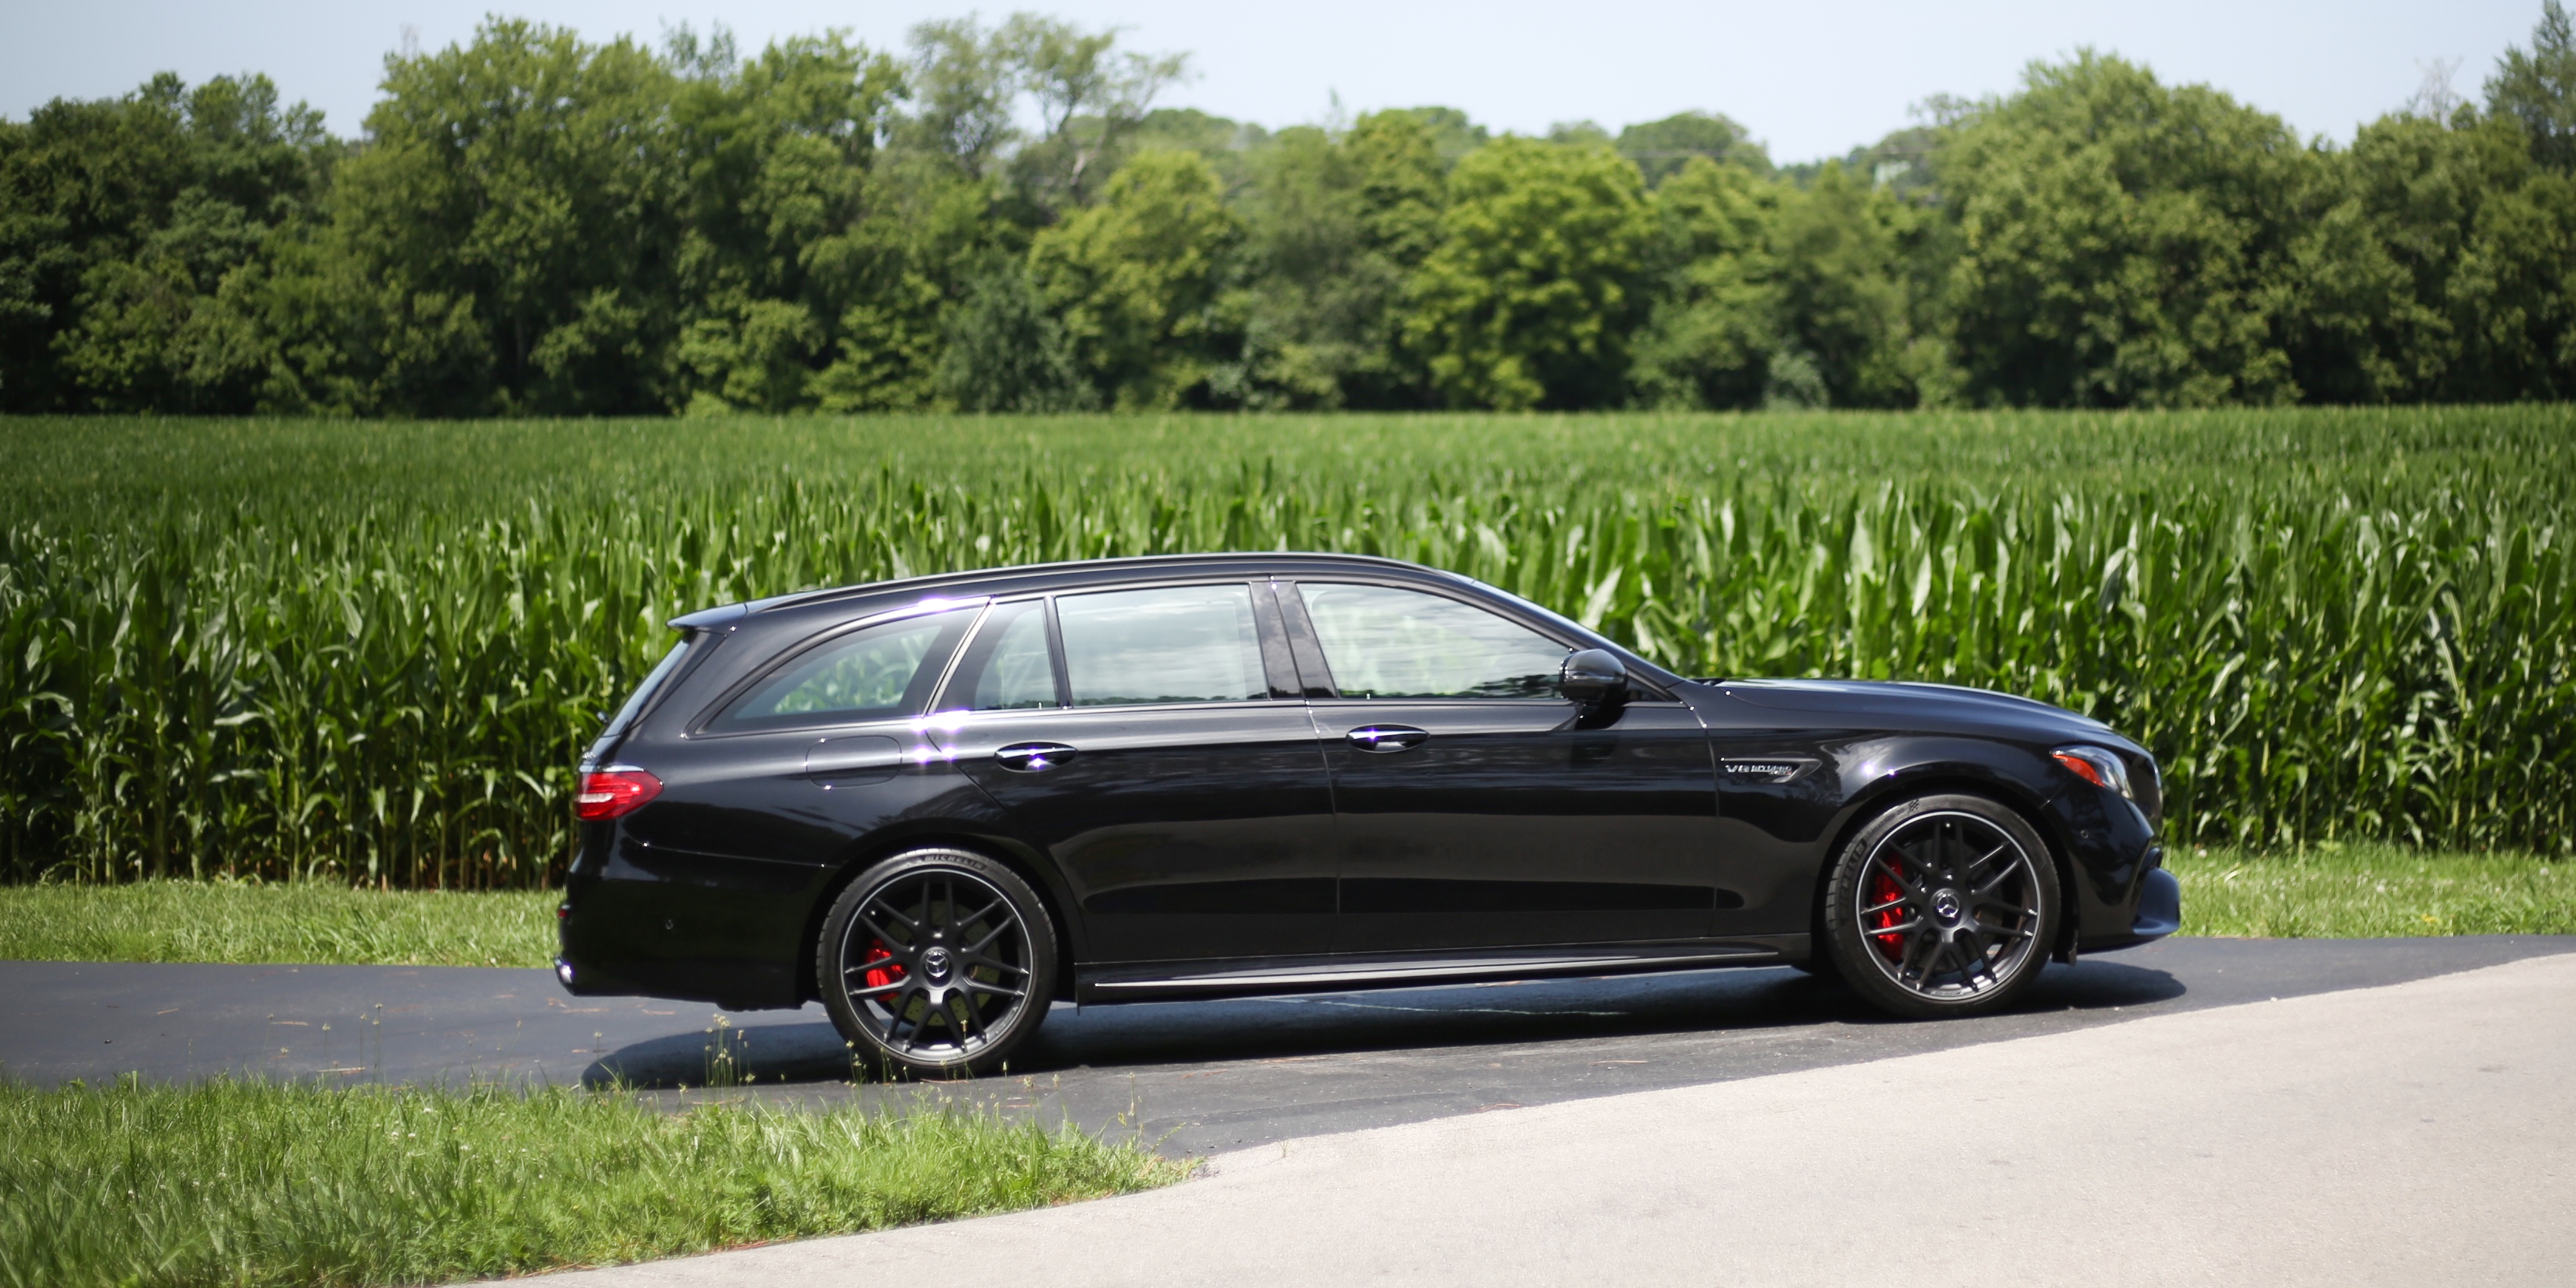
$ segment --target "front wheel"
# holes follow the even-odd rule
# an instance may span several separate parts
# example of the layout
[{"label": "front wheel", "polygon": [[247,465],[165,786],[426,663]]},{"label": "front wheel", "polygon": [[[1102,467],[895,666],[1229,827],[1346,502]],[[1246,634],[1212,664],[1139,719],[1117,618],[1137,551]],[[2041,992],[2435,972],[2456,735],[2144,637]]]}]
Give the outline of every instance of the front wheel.
[{"label": "front wheel", "polygon": [[1057,937],[1041,901],[1025,881],[1004,865],[969,851],[940,848],[910,851],[874,864],[847,887],[825,918],[817,949],[818,991],[838,1030],[864,1058],[912,1074],[983,1074],[995,1069],[1040,1026],[1053,994]]},{"label": "front wheel", "polygon": [[2037,981],[2058,930],[2060,901],[2056,869],[2045,842],[2020,815],[1985,797],[1947,794],[1919,797],[1891,807],[1860,830],[1838,854],[1822,908],[1827,950],[1842,977],[1877,1006],[1910,1019],[1982,1014],[2007,1005]]}]

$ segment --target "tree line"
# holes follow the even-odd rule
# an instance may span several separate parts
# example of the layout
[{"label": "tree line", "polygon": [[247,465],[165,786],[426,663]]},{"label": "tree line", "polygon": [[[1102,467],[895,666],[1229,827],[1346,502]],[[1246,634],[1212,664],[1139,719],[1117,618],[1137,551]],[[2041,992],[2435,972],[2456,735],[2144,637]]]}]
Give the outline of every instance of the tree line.
[{"label": "tree line", "polygon": [[2547,0],[2528,47],[2509,50],[2472,103],[2433,90],[2339,142],[2311,140],[2231,96],[2095,52],[2032,66],[2012,94],[1928,104],[1928,121],[1823,165],[1780,168],[1730,119],[1696,111],[1611,132],[1586,122],[1498,138],[1453,108],[1395,109],[1276,131],[1157,103],[1187,63],[1120,47],[1114,35],[1035,15],[923,23],[901,51],[872,50],[837,32],[783,40],[747,57],[724,31],[589,44],[568,30],[494,18],[461,45],[391,56],[362,138],[343,141],[258,74],[188,85],[166,73],[120,99],[52,102],[0,127],[0,411],[257,412],[424,416],[1111,408],[2124,407],[2557,399],[2576,386],[2576,34],[2558,0]]}]

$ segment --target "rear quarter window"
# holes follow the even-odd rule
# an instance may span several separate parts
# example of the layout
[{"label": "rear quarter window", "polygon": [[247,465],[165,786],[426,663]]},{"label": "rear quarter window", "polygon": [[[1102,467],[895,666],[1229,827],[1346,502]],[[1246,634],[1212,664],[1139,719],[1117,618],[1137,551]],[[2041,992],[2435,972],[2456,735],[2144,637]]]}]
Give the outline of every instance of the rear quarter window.
[{"label": "rear quarter window", "polygon": [[791,655],[740,694],[706,728],[712,733],[807,727],[910,717],[924,710],[950,654],[982,609],[976,606],[897,619],[835,635]]}]

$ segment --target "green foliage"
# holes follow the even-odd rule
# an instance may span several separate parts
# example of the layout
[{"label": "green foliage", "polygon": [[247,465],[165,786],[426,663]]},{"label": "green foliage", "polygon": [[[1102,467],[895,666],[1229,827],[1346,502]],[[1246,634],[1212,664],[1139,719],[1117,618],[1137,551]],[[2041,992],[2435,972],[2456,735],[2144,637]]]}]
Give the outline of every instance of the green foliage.
[{"label": "green foliage", "polygon": [[2203,406],[2286,401],[2298,394],[2274,332],[2306,154],[2282,122],[2205,87],[2166,88],[2141,67],[2086,51],[2068,65],[2031,67],[2022,93],[1972,111],[1937,160],[1937,182],[1962,244],[1955,267],[1956,329],[1970,396],[1981,401],[2062,406]]},{"label": "green foliage", "polygon": [[2542,15],[2534,30],[2531,50],[2509,46],[2486,86],[2491,111],[2522,126],[2532,157],[2546,168],[2563,173],[2576,169],[2576,30],[2559,0],[2543,0]]},{"label": "green foliage", "polygon": [[[2483,112],[2436,95],[2364,127],[2350,148],[2315,142],[2205,86],[2170,86],[2110,55],[2032,66],[2017,93],[1974,103],[1934,95],[1925,121],[1835,159],[1776,167],[1738,123],[1709,112],[1497,140],[1456,108],[1417,106],[1278,131],[1155,101],[1188,74],[1186,57],[1123,48],[1115,34],[1029,13],[920,23],[901,59],[834,34],[783,39],[746,58],[726,32],[676,31],[659,50],[496,17],[461,45],[390,59],[366,146],[346,150],[257,77],[187,88],[168,76],[117,102],[47,104],[22,125],[0,121],[0,409],[479,416],[1183,406],[1246,409],[2185,406],[2558,399],[2576,382],[2576,143],[2576,36],[2551,0],[2530,43],[2498,64]],[[1040,323],[995,263],[1016,257],[1035,277]]]},{"label": "green foliage", "polygon": [[1621,155],[1635,161],[1649,186],[1657,186],[1681,171],[1688,160],[1700,158],[1742,167],[1756,174],[1767,174],[1772,168],[1767,154],[1742,125],[1721,114],[1688,111],[1652,122],[1629,125],[1618,133],[1615,146]]},{"label": "green foliage", "polygon": [[1424,357],[1433,387],[1448,405],[1503,409],[1597,406],[1614,401],[1626,368],[1626,336],[1644,305],[1639,272],[1653,226],[1637,170],[1604,147],[1559,147],[1509,137],[1471,153],[1451,172],[1439,243],[1411,282],[1406,343]]},{"label": "green foliage", "polygon": [[323,133],[318,115],[300,106],[284,109],[266,77],[215,78],[191,90],[166,73],[119,101],[48,103],[23,124],[0,121],[0,404],[20,409],[250,411],[266,369],[254,298],[259,264],[285,229],[316,202],[342,149]]},{"label": "green foliage", "polygon": [[2294,242],[2290,338],[2294,371],[2304,391],[2336,401],[2375,402],[2564,397],[2576,381],[2576,317],[2564,288],[2576,275],[2576,180],[2537,167],[2515,122],[2501,117],[2467,119],[2453,123],[2397,116],[2363,127],[2349,153],[2333,155],[2316,180],[2314,204],[2324,208]]},{"label": "green foliage", "polygon": [[1210,325],[1221,263],[1241,234],[1239,220],[1223,203],[1220,180],[1209,163],[1192,152],[1162,151],[1141,154],[1109,181],[1101,203],[1039,233],[1030,249],[1029,274],[1052,309],[1059,315],[1077,361],[1097,381],[1103,398],[1121,408],[1171,408],[1206,381],[1215,359]]},{"label": "green foliage", "polygon": [[2350,838],[2563,855],[2576,825],[2576,574],[2565,501],[2576,492],[2576,424],[2559,408],[2409,411],[1738,417],[895,419],[447,425],[0,421],[0,650],[21,676],[0,716],[0,873],[13,880],[237,875],[466,889],[543,886],[570,852],[572,766],[599,723],[668,646],[668,618],[721,602],[940,570],[1169,551],[1325,548],[1412,559],[1478,576],[1588,622],[1686,674],[1908,677],[2021,692],[2101,717],[2144,741],[2164,761],[2177,843],[2275,845]]},{"label": "green foliage", "polygon": [[572,1090],[311,1088],[232,1080],[166,1088],[129,1083],[48,1091],[0,1083],[0,1282],[10,1285],[125,1284],[343,1285],[446,1282],[633,1261],[761,1242],[961,1218],[1149,1189],[1182,1179],[1189,1167],[1078,1133],[925,1104],[901,1113],[709,1103],[670,1115],[634,1098]]},{"label": "green foliage", "polygon": [[545,968],[558,949],[554,894],[539,890],[472,893],[359,889],[323,882],[145,881],[112,886],[52,884],[0,887],[0,960],[357,964]]}]

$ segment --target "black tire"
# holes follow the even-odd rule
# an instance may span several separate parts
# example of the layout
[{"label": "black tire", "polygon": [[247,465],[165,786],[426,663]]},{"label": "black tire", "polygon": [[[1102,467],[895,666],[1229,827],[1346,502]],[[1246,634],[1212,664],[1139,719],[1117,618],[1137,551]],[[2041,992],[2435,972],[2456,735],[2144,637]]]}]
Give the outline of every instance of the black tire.
[{"label": "black tire", "polygon": [[1013,870],[980,854],[951,848],[923,848],[899,854],[872,865],[846,887],[824,919],[816,954],[818,991],[836,1027],[865,1061],[889,1072],[919,1075],[979,1075],[996,1070],[1040,1027],[1054,993],[1058,938],[1039,896]]},{"label": "black tire", "polygon": [[1837,855],[1821,909],[1825,949],[1842,978],[1876,1006],[1906,1018],[1941,1018],[1985,1013],[2007,1006],[2037,982],[2060,927],[2060,889],[2054,859],[2044,840],[2018,813],[1986,797],[1958,794],[1918,796],[1889,808],[1860,829]]}]

